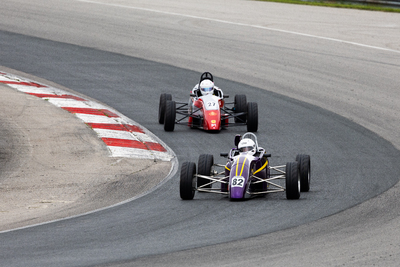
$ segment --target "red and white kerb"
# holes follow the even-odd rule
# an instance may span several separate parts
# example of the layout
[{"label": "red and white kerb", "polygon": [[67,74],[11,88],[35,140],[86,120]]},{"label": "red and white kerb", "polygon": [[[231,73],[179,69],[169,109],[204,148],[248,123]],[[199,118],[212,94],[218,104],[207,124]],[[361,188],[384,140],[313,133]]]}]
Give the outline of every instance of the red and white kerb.
[{"label": "red and white kerb", "polygon": [[153,159],[157,159],[165,161],[170,161],[173,157],[170,149],[149,131],[132,120],[112,109],[96,102],[92,101],[59,89],[19,77],[0,71],[0,82],[20,91],[46,100],[54,105],[74,114],[96,132],[107,146],[110,152],[112,157],[123,157]]}]

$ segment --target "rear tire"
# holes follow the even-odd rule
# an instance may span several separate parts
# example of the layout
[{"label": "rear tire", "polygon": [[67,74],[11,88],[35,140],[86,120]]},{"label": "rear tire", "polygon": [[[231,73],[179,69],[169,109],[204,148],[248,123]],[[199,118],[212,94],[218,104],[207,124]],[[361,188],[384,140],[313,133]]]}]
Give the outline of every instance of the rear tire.
[{"label": "rear tire", "polygon": [[166,101],[168,100],[172,100],[172,98],[171,94],[168,94],[164,93],[160,95],[159,107],[158,120],[159,124],[163,124],[164,122],[165,111],[166,105]]},{"label": "rear tire", "polygon": [[169,100],[168,101],[167,99],[165,108],[164,125],[164,130],[167,131],[172,131],[174,130],[176,115],[176,105],[175,101]]},{"label": "rear tire", "polygon": [[[239,113],[246,112],[247,110],[247,100],[246,95],[235,95],[234,101],[234,105],[235,113]],[[236,115],[234,119],[235,123],[245,123],[246,121],[246,114],[242,114],[244,115],[237,116]]]},{"label": "rear tire", "polygon": [[298,162],[290,162],[286,164],[286,195],[287,199],[299,199],[300,195],[300,180],[299,167]]},{"label": "rear tire", "polygon": [[195,192],[195,181],[196,167],[195,163],[191,162],[183,162],[181,167],[180,180],[180,197],[184,200],[191,200],[194,198]]},{"label": "rear tire", "polygon": [[247,131],[250,132],[257,132],[258,128],[258,107],[257,103],[253,102],[249,102],[247,108]]},{"label": "rear tire", "polygon": [[300,179],[300,187],[301,192],[308,192],[310,189],[311,167],[310,164],[310,155],[300,154],[296,156],[296,161],[297,161],[299,165]]},{"label": "rear tire", "polygon": [[[214,162],[213,157],[213,155],[209,154],[202,154],[199,156],[198,165],[198,174],[202,175],[211,176],[211,173]],[[210,182],[210,180],[198,177],[197,180],[197,186],[200,187]],[[205,188],[210,188],[212,187],[211,183],[210,185],[205,186]]]}]

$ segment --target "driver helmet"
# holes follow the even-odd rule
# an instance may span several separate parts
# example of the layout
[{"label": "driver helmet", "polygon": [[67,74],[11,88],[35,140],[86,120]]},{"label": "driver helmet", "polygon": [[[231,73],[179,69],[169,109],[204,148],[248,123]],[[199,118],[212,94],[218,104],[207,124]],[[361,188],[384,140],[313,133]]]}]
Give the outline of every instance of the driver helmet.
[{"label": "driver helmet", "polygon": [[242,154],[242,152],[246,152],[253,155],[256,153],[256,145],[254,141],[246,138],[247,139],[243,139],[239,142],[238,147],[239,150]]},{"label": "driver helmet", "polygon": [[203,80],[200,84],[200,89],[202,93],[202,95],[206,95],[211,94],[213,93],[214,85],[214,84],[211,80],[207,79],[205,80]]}]

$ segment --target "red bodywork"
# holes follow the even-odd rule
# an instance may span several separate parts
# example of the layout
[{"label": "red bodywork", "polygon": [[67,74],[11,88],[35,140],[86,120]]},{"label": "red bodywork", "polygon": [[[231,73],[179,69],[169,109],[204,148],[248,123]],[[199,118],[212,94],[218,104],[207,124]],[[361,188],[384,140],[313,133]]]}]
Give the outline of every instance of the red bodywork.
[{"label": "red bodywork", "polygon": [[[219,106],[214,109],[207,109],[202,98],[199,99],[194,101],[194,103],[193,103],[196,108],[200,108],[201,116],[203,118],[201,127],[205,130],[218,131],[222,129],[221,118],[223,119],[226,116],[222,115],[221,117],[221,109],[224,105],[224,100],[220,99],[218,99],[218,105]],[[189,117],[189,125],[192,125],[193,121],[193,117]],[[225,125],[229,124],[228,123],[227,119],[225,119]]]}]

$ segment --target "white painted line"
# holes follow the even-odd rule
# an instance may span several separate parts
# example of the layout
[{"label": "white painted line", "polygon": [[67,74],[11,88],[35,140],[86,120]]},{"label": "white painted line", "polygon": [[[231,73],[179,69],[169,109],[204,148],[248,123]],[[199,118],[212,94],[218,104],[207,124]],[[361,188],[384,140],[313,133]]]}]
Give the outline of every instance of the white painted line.
[{"label": "white painted line", "polygon": [[40,87],[40,88],[29,86],[20,85],[11,86],[19,91],[26,93],[30,93],[45,94],[49,94],[62,95],[63,93],[64,92],[60,90],[55,88],[49,87]]},{"label": "white painted line", "polygon": [[140,140],[129,132],[127,131],[120,131],[103,129],[93,128],[94,131],[102,138],[111,138],[122,139],[131,140],[140,141]]},{"label": "white painted line", "polygon": [[136,136],[140,141],[145,142],[151,142],[155,143],[158,141],[156,141],[148,135],[146,134],[135,132],[131,133]]},{"label": "white painted line", "polygon": [[92,101],[78,101],[73,99],[69,99],[51,98],[45,97],[46,100],[47,98],[49,102],[59,107],[63,107],[80,108],[88,108],[99,109],[103,109],[107,108],[105,106],[98,103],[96,103]]},{"label": "white painted line", "polygon": [[170,161],[174,158],[168,153],[155,151],[147,150],[132,148],[127,148],[108,146],[108,148],[111,152],[113,157],[118,157],[139,158],[152,159],[156,158],[165,161]]},{"label": "white painted line", "polygon": [[95,115],[85,114],[75,114],[77,117],[86,123],[96,123],[115,124],[119,124],[117,123],[123,124],[126,122],[120,118],[116,117],[111,118],[111,117]]}]

